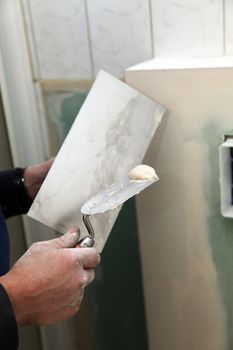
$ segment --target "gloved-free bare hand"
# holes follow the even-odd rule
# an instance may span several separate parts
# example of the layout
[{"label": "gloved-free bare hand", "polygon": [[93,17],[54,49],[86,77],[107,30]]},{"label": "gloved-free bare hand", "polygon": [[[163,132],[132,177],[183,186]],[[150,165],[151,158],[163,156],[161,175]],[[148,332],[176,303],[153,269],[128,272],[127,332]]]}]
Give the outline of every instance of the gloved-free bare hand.
[{"label": "gloved-free bare hand", "polygon": [[34,199],[38,192],[50,169],[52,165],[55,158],[52,158],[39,164],[33,165],[28,166],[25,170],[24,175],[25,186],[27,190],[28,194],[31,199]]},{"label": "gloved-free bare hand", "polygon": [[78,311],[83,297],[84,289],[94,278],[94,269],[100,261],[100,256],[94,248],[74,248],[78,241],[79,235],[76,230],[72,229],[66,234],[58,238],[33,244],[28,250],[16,263],[8,273],[0,278],[0,282],[6,290],[12,304],[18,324],[27,324],[44,325],[53,323],[64,320],[70,317]]}]

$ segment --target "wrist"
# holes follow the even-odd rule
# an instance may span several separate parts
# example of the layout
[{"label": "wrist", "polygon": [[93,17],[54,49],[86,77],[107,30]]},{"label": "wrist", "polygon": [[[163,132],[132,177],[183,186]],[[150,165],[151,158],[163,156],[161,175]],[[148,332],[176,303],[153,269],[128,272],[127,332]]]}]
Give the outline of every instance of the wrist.
[{"label": "wrist", "polygon": [[12,280],[9,274],[9,273],[5,275],[0,277],[0,285],[2,285],[7,295],[13,311],[16,322],[19,325],[23,325],[28,324],[28,316],[26,310],[24,306],[24,296],[18,285],[15,284]]}]

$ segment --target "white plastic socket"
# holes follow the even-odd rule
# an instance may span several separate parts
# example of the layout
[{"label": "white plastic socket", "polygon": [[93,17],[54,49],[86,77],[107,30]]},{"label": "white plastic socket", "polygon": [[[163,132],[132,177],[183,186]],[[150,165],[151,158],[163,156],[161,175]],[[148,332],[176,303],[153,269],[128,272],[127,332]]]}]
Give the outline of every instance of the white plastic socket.
[{"label": "white plastic socket", "polygon": [[221,213],[224,217],[233,218],[233,197],[232,186],[233,176],[232,172],[233,170],[232,165],[233,165],[232,161],[233,153],[233,136],[225,137],[225,141],[219,146],[219,158],[220,176],[219,180],[220,186]]}]

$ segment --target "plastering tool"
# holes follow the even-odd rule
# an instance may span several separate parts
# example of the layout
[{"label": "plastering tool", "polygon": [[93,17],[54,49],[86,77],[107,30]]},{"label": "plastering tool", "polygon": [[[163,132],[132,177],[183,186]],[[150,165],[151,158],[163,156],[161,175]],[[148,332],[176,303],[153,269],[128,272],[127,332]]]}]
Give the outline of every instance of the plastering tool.
[{"label": "plastering tool", "polygon": [[79,242],[79,247],[92,247],[94,244],[95,233],[89,219],[91,215],[102,214],[110,210],[114,209],[155,182],[159,180],[159,179],[154,170],[154,169],[146,165],[140,165],[131,170],[128,176],[123,178],[119,181],[111,185],[84,203],[81,208],[81,212],[83,215],[83,220],[89,234]]}]

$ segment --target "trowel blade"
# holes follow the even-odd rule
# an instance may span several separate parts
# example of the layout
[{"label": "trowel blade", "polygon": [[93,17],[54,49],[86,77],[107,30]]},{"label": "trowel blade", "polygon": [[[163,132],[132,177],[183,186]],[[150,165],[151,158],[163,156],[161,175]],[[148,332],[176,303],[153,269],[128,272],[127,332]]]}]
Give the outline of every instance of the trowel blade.
[{"label": "trowel blade", "polygon": [[130,177],[125,177],[118,182],[114,183],[101,192],[96,195],[84,203],[81,208],[81,212],[86,215],[100,214],[117,207],[123,203],[127,200],[140,192],[160,179],[154,178],[147,180],[132,180],[128,178]]}]

